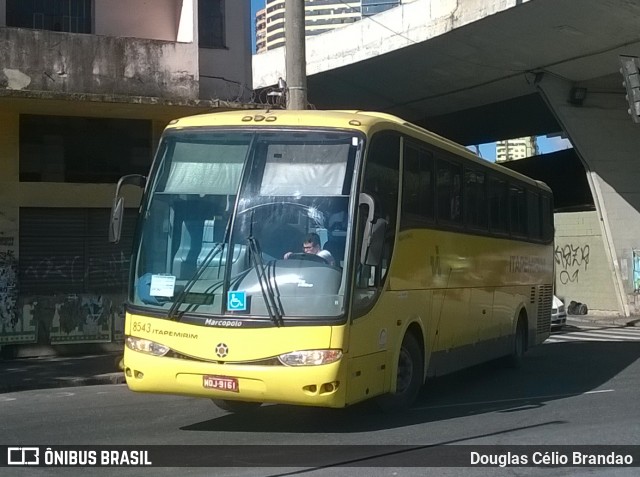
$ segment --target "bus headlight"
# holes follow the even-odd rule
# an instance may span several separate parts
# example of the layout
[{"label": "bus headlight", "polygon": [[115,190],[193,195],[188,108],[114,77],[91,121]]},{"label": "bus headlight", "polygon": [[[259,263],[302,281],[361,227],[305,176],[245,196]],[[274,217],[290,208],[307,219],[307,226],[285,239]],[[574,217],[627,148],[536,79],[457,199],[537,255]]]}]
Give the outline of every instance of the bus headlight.
[{"label": "bus headlight", "polygon": [[310,350],[296,351],[280,355],[278,358],[283,365],[290,366],[314,366],[328,364],[335,362],[341,359],[342,355],[342,351],[337,349],[327,349],[323,350]]},{"label": "bus headlight", "polygon": [[126,345],[129,349],[140,352],[157,356],[163,356],[167,354],[170,350],[170,348],[164,345],[145,339],[131,336],[127,336],[126,341]]}]

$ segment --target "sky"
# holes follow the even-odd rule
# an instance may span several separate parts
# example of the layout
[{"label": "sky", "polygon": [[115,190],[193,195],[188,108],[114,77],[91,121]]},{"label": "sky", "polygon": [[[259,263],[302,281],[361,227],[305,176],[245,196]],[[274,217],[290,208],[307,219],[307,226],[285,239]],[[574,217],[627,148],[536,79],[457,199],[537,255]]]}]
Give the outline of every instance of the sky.
[{"label": "sky", "polygon": [[259,10],[265,6],[265,0],[251,0],[251,4],[252,16],[253,19],[255,16],[255,12]]},{"label": "sky", "polygon": [[[558,137],[539,136],[537,139],[539,149],[541,154],[548,153],[564,149],[571,148],[572,146],[568,140]],[[251,0],[251,11],[252,51],[255,51],[255,35],[254,31],[255,27],[255,16],[256,12],[265,6],[265,0]],[[490,143],[488,144],[479,145],[480,151],[480,155],[484,158],[495,163],[496,151],[495,143]]]},{"label": "sky", "polygon": [[253,18],[255,18],[255,12],[256,12],[265,6],[265,0],[251,0],[252,19]]},{"label": "sky", "polygon": [[251,20],[252,42],[252,52],[255,52],[255,15],[258,10],[264,8],[265,4],[265,0],[251,0]]}]

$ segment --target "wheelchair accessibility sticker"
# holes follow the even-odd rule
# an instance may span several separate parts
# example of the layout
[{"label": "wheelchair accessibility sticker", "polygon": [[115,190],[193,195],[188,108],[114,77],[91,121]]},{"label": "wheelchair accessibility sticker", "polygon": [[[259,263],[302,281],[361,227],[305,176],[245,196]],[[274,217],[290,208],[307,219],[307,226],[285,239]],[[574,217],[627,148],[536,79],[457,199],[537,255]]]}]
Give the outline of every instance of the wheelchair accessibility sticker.
[{"label": "wheelchair accessibility sticker", "polygon": [[246,311],[247,308],[246,293],[245,291],[229,291],[227,299],[227,310],[232,311]]}]

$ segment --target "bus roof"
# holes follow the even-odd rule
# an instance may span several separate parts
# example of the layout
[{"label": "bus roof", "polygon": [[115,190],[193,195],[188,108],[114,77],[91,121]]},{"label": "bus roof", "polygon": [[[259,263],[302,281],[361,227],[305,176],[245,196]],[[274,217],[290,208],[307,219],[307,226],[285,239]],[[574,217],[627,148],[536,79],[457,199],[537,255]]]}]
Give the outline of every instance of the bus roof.
[{"label": "bus roof", "polygon": [[386,113],[358,110],[298,110],[266,109],[264,110],[237,110],[202,114],[175,119],[169,123],[166,130],[187,128],[210,127],[275,127],[279,126],[292,127],[322,127],[359,130],[365,133],[374,132],[384,128],[390,128],[454,153],[476,163],[481,166],[496,170],[545,190],[550,191],[549,187],[542,182],[530,178],[517,172],[493,163],[481,158],[465,147],[430,131],[393,115]]}]

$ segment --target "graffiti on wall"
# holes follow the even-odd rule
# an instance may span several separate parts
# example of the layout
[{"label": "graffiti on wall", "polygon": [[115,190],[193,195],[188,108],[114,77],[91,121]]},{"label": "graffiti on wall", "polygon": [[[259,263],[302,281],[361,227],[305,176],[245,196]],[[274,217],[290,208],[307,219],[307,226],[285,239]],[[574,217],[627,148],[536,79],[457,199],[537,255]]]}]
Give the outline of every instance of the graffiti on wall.
[{"label": "graffiti on wall", "polygon": [[34,337],[34,330],[25,329],[19,319],[17,311],[18,287],[17,279],[18,275],[17,260],[13,250],[9,249],[0,250],[0,336],[7,336],[7,342],[31,341]]},{"label": "graffiti on wall", "polygon": [[113,340],[122,338],[124,315],[122,301],[122,297],[85,294],[71,295],[38,296],[29,300],[24,309],[24,314],[31,316],[38,326],[38,342],[54,344],[109,342]]},{"label": "graffiti on wall", "polygon": [[[13,250],[8,248],[14,242],[8,243],[5,236],[4,241],[0,241],[0,345],[33,343],[48,344],[87,343],[121,341],[124,336],[124,311],[125,293],[99,294],[86,293],[69,295],[41,293],[27,296],[19,295],[18,284],[18,261]],[[108,286],[122,285],[123,279],[128,273],[129,259],[122,254],[114,254],[106,259],[92,258],[86,270],[79,257],[63,263],[59,260],[44,260],[27,270],[28,278],[42,280],[67,277],[67,282],[84,281],[92,281]]]},{"label": "graffiti on wall", "polygon": [[48,256],[29,266],[24,270],[24,279],[33,281],[54,280],[75,284],[87,282],[98,281],[102,286],[117,287],[126,282],[128,276],[130,259],[121,252],[107,257],[88,257],[88,262],[86,266],[84,257],[79,255],[64,259],[54,256]]},{"label": "graffiti on wall", "polygon": [[558,273],[558,278],[562,284],[578,283],[581,271],[585,274],[588,268],[590,253],[590,246],[587,244],[579,246],[571,244],[567,244],[563,246],[556,246],[554,254],[556,266]]}]

